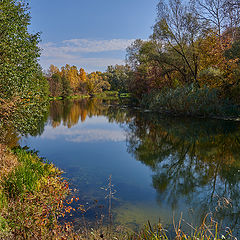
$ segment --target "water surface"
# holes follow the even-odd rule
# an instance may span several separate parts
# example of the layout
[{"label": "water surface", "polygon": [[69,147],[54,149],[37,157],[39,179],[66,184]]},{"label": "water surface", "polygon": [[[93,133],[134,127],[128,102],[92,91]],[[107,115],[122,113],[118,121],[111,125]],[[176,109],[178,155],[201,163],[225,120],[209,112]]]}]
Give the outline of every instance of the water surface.
[{"label": "water surface", "polygon": [[[140,226],[148,220],[154,223],[160,219],[165,228],[172,224],[173,218],[178,219],[182,216],[185,221],[197,225],[202,221],[206,214],[211,212],[217,221],[232,228],[238,235],[240,220],[240,126],[237,122],[197,119],[167,118],[160,115],[128,107],[115,102],[106,102],[96,99],[75,101],[57,101],[51,103],[48,120],[37,136],[30,136],[22,138],[21,145],[26,145],[39,151],[40,155],[48,159],[65,172],[64,176],[68,178],[72,188],[77,190],[75,193],[83,204],[89,207],[89,214],[85,215],[91,222],[100,211],[106,215],[109,200],[105,198],[109,192],[102,189],[107,186],[109,176],[112,176],[114,196],[112,203],[112,210],[115,224],[123,224],[133,228]],[[80,221],[81,214],[74,214],[73,218],[76,222]],[[102,211],[99,205],[104,206]]]}]

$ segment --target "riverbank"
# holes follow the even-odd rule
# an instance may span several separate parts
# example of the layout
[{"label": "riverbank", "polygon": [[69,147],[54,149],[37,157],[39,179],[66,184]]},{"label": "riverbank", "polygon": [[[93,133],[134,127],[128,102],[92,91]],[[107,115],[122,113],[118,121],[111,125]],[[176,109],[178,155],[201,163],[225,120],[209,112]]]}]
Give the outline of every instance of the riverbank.
[{"label": "riverbank", "polygon": [[154,91],[144,95],[142,99],[139,100],[141,107],[164,115],[173,116],[195,117],[206,118],[212,118],[226,120],[236,120],[240,118],[240,106],[235,103],[229,99],[221,95],[221,94],[217,89],[201,88],[197,88],[191,85],[188,86],[180,87],[174,89],[168,88],[163,89],[160,91]]},{"label": "riverbank", "polygon": [[86,94],[80,94],[72,95],[65,97],[57,96],[59,97],[49,97],[50,102],[51,101],[55,100],[72,99],[77,99],[92,98],[96,98],[108,100],[115,100],[125,98],[130,98],[131,96],[131,94],[129,93],[120,93],[117,91],[106,91],[92,95]]},{"label": "riverbank", "polygon": [[39,157],[38,157],[36,153],[28,151],[24,149],[18,148],[11,150],[2,144],[0,155],[1,160],[0,171],[0,180],[1,184],[0,189],[0,235],[1,239],[55,239],[61,230],[62,226],[59,225],[58,218],[65,212],[64,200],[70,192],[68,184],[61,176],[62,172],[52,164],[48,163]]}]

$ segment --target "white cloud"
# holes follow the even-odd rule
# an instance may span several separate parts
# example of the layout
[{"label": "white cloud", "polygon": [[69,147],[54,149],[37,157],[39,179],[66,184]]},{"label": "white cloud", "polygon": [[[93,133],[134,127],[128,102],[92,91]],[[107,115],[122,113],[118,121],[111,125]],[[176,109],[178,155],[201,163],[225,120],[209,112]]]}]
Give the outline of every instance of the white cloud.
[{"label": "white cloud", "polygon": [[64,141],[71,142],[118,142],[125,141],[126,137],[123,131],[119,130],[97,129],[99,128],[93,129],[87,129],[81,128],[83,129],[72,128],[70,129],[66,127],[62,126],[60,126],[54,129],[49,126],[48,125],[45,129],[44,133],[40,136],[40,138],[45,139],[54,140],[58,138],[62,138],[66,140]]},{"label": "white cloud", "polygon": [[[119,51],[124,51],[135,39],[122,39],[100,40],[78,39],[71,39],[56,43],[50,42],[39,45],[43,49],[40,62],[43,68],[47,69],[51,63],[59,67],[64,65],[67,63],[71,65],[75,65],[79,67],[83,67],[87,70],[93,71],[98,70],[105,68],[109,65],[124,64],[124,60],[119,56]],[[113,52],[117,50],[116,57],[104,57],[104,53]],[[102,57],[86,57],[86,55],[92,53],[101,53]]]},{"label": "white cloud", "polygon": [[70,40],[66,40],[58,43],[48,42],[50,43],[41,44],[40,46],[43,50],[44,48],[43,55],[44,56],[52,56],[52,54],[57,54],[62,53],[60,54],[79,53],[93,53],[100,52],[115,51],[119,51],[124,50],[135,40],[133,39],[122,39],[100,40],[78,39],[72,39]]},{"label": "white cloud", "polygon": [[67,63],[68,64],[77,66],[78,68],[82,67],[83,68],[88,72],[92,72],[98,70],[103,71],[107,66],[111,65],[120,64],[118,65],[123,64],[125,63],[123,59],[113,58],[87,58],[72,56],[66,56],[68,57],[60,56],[62,57],[42,58],[40,63],[44,69],[48,69],[51,64],[53,64],[59,67],[63,66]]},{"label": "white cloud", "polygon": [[66,138],[66,141],[73,142],[120,142],[125,141],[126,137],[125,136],[121,131],[115,130],[93,129],[91,130],[86,130],[82,131],[80,135],[69,137],[71,138]]}]

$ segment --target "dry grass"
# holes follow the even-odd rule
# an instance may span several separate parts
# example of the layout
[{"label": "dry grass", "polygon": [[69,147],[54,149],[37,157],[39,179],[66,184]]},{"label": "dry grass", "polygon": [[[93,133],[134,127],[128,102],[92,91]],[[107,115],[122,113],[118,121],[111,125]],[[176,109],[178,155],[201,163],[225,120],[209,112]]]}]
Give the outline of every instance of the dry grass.
[{"label": "dry grass", "polygon": [[5,145],[4,144],[0,144],[0,183],[4,177],[5,177],[16,168],[17,165],[19,164],[17,159],[15,155],[9,151]]}]

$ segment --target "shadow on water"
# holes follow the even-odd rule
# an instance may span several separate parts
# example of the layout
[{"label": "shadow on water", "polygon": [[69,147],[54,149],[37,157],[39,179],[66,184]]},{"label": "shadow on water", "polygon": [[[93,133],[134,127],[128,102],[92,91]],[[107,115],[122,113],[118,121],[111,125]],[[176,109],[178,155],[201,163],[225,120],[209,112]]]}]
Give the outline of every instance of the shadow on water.
[{"label": "shadow on water", "polygon": [[[33,120],[26,119],[17,123],[8,134],[13,136],[13,142],[18,142],[18,136],[30,134],[34,136],[41,135],[44,131],[46,123],[54,130],[61,126],[70,128],[89,121],[90,118],[103,117],[111,124],[117,124],[126,137],[126,150],[130,156],[150,170],[152,183],[151,189],[155,189],[154,201],[150,200],[139,199],[138,190],[131,189],[128,180],[124,182],[119,181],[115,183],[119,188],[119,200],[114,202],[113,212],[116,222],[137,226],[150,218],[155,220],[159,212],[155,209],[161,209],[161,218],[169,218],[165,225],[170,224],[174,211],[178,217],[182,211],[185,215],[191,215],[186,220],[198,225],[208,212],[213,212],[216,220],[223,225],[234,229],[236,234],[239,232],[240,219],[240,128],[240,124],[237,122],[214,120],[183,118],[166,118],[160,115],[141,111],[115,102],[98,99],[51,101],[47,121],[46,112],[41,114],[41,121],[32,125]],[[91,189],[90,185],[83,191],[93,191],[90,195],[98,197],[98,191],[91,190],[97,186],[93,184]],[[97,180],[96,175],[86,174],[86,181]],[[78,188],[80,179],[72,179],[73,184]],[[124,195],[132,193],[136,194],[135,198],[131,199]],[[96,214],[96,208],[89,213],[90,218]],[[103,195],[99,193],[100,204],[104,203]],[[72,167],[72,176],[77,168]],[[143,184],[140,179],[138,184]],[[134,168],[130,174],[134,174]],[[22,125],[29,126],[24,128]]]}]

